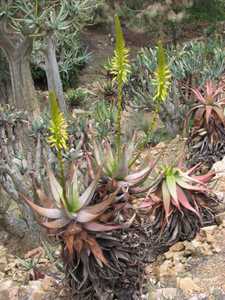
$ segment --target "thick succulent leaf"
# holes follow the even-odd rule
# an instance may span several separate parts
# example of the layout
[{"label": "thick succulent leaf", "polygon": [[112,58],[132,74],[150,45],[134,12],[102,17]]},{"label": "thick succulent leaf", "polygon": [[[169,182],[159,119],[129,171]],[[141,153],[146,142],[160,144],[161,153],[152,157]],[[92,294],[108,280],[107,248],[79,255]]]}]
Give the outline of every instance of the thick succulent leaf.
[{"label": "thick succulent leaf", "polygon": [[70,220],[67,218],[60,218],[62,219],[58,219],[53,221],[45,222],[41,223],[41,225],[49,229],[59,229],[64,227],[68,225],[68,223],[72,220]]},{"label": "thick succulent leaf", "polygon": [[166,183],[168,190],[170,194],[174,200],[177,206],[178,207],[179,207],[179,203],[177,195],[176,184],[176,177],[172,175],[168,176],[166,176]]},{"label": "thick succulent leaf", "polygon": [[45,205],[46,208],[50,208],[54,206],[54,204],[51,198],[47,197],[47,196],[41,189],[36,187],[36,192],[40,200],[42,205]]},{"label": "thick succulent leaf", "polygon": [[168,190],[166,182],[163,179],[162,186],[162,194],[163,204],[165,211],[165,215],[168,223],[168,219],[170,212],[170,210],[171,198],[169,190]]},{"label": "thick succulent leaf", "polygon": [[64,214],[62,210],[54,208],[45,208],[37,205],[27,198],[28,197],[23,196],[24,199],[31,208],[40,215],[44,217],[46,217],[50,219],[56,219],[64,217]]},{"label": "thick succulent leaf", "polygon": [[52,194],[57,206],[60,207],[61,207],[61,200],[64,204],[63,195],[63,189],[57,180],[54,174],[50,168],[48,167],[47,169],[50,185],[51,190]]},{"label": "thick succulent leaf", "polygon": [[199,101],[204,104],[206,103],[204,98],[201,93],[198,89],[191,89],[194,94]]},{"label": "thick succulent leaf", "polygon": [[92,199],[96,189],[98,182],[99,179],[101,175],[102,171],[103,170],[99,170],[95,178],[95,179],[83,193],[79,199],[81,209],[82,208],[88,205]]},{"label": "thick succulent leaf", "polygon": [[83,223],[83,227],[88,230],[90,231],[97,232],[103,232],[112,231],[124,228],[124,224],[116,225],[103,224],[95,222],[89,222],[84,224]]},{"label": "thick succulent leaf", "polygon": [[92,161],[88,153],[85,153],[85,159],[87,163],[87,166],[88,174],[91,179],[92,180],[96,179],[95,178],[95,174],[94,176],[95,172],[93,166]]},{"label": "thick succulent leaf", "polygon": [[137,172],[131,174],[125,177],[124,180],[127,181],[130,186],[133,187],[137,185],[142,184],[147,178],[151,172],[154,167],[155,163],[151,163],[150,165],[143,169]]},{"label": "thick succulent leaf", "polygon": [[187,197],[186,196],[183,190],[178,186],[177,187],[177,194],[179,199],[179,203],[180,202],[182,206],[196,214],[200,219],[200,216],[198,212],[198,211],[195,210],[190,204]]},{"label": "thick succulent leaf", "polygon": [[215,172],[211,171],[207,173],[208,174],[202,175],[192,176],[192,179],[194,179],[198,181],[199,182],[203,183],[207,183],[215,176]]},{"label": "thick succulent leaf", "polygon": [[209,125],[209,121],[212,114],[212,106],[210,105],[206,105],[205,113],[206,123],[208,125]]},{"label": "thick succulent leaf", "polygon": [[201,185],[200,186],[194,185],[191,184],[184,180],[186,179],[179,177],[176,180],[177,184],[181,187],[185,189],[194,191],[199,192],[206,192],[207,190],[207,188]]},{"label": "thick succulent leaf", "polygon": [[194,115],[194,126],[198,128],[201,127],[202,122],[204,113],[205,113],[205,109],[203,106],[197,109],[196,110],[195,114]]},{"label": "thick succulent leaf", "polygon": [[225,117],[222,109],[218,107],[214,106],[213,105],[213,109],[214,111],[217,115],[220,120],[223,124],[225,127]]},{"label": "thick succulent leaf", "polygon": [[164,178],[163,174],[162,173],[158,175],[151,185],[149,189],[148,194],[153,193],[157,190],[160,184]]},{"label": "thick succulent leaf", "polygon": [[119,180],[124,178],[128,173],[129,167],[129,159],[127,153],[127,148],[125,145],[122,149],[118,163],[118,167],[115,174],[114,175],[115,178],[119,179]]},{"label": "thick succulent leaf", "polygon": [[187,132],[191,117],[194,112],[198,109],[203,107],[202,103],[201,105],[197,105],[192,108],[189,110],[185,119],[184,125],[184,129],[186,129],[186,133]]},{"label": "thick succulent leaf", "polygon": [[78,185],[77,172],[77,168],[74,164],[72,168],[72,170],[69,181],[66,188],[67,196],[68,208],[69,212],[73,213],[79,210],[80,209],[79,192]]},{"label": "thick succulent leaf", "polygon": [[82,209],[77,213],[77,217],[76,218],[77,222],[84,223],[89,222],[95,219],[100,215],[108,208],[110,207],[116,196],[117,192],[112,194],[107,198],[107,199],[99,203]]},{"label": "thick succulent leaf", "polygon": [[189,169],[188,170],[186,173],[188,175],[190,175],[199,168],[202,163],[200,162],[196,164],[196,165]]},{"label": "thick succulent leaf", "polygon": [[88,237],[88,240],[87,238],[86,242],[89,246],[91,251],[95,258],[104,264],[107,265],[108,263],[106,259],[100,246],[94,238]]},{"label": "thick succulent leaf", "polygon": [[103,152],[102,152],[100,147],[97,144],[95,139],[93,135],[92,136],[92,140],[94,152],[95,159],[97,163],[97,164],[99,167],[103,165],[104,161],[104,157]]},{"label": "thick succulent leaf", "polygon": [[83,224],[83,227],[88,230],[90,231],[97,232],[102,232],[113,231],[113,230],[129,228],[133,222],[136,216],[136,214],[134,214],[128,221],[122,224],[117,225],[113,224],[105,224],[94,222],[90,222]]},{"label": "thick succulent leaf", "polygon": [[69,256],[72,257],[74,250],[74,237],[75,239],[74,235],[69,235],[65,237],[64,236],[64,240],[66,244],[66,246],[68,250]]}]

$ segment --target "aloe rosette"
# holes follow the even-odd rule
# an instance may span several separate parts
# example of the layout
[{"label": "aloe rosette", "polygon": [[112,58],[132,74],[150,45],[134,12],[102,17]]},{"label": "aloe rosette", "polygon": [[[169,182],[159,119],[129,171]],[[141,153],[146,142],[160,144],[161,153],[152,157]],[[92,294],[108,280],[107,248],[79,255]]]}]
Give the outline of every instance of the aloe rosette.
[{"label": "aloe rosette", "polygon": [[[99,221],[99,217],[103,218],[105,211],[110,208],[116,197],[116,193],[109,195],[99,202],[100,203],[93,204],[93,197],[101,174],[100,170],[96,177],[85,191],[80,196],[79,192],[77,174],[77,167],[73,165],[68,181],[66,183],[66,188],[65,195],[62,187],[59,183],[52,171],[48,168],[48,173],[51,191],[53,197],[51,198],[46,195],[41,189],[37,189],[36,191],[41,201],[47,203],[51,203],[51,208],[42,207],[34,203],[31,199],[24,197],[25,200],[34,211],[45,219],[40,224],[50,230],[57,230],[58,234],[62,232],[66,243],[68,252],[72,255],[74,250],[76,250],[78,244],[83,240],[82,244],[85,248],[91,239],[95,249],[98,245],[90,235],[89,237],[89,233],[104,232],[112,231],[118,229],[120,229],[127,226],[127,224],[106,224]],[[99,249],[100,256],[95,257],[104,262],[106,262],[101,251]],[[89,247],[91,252],[96,255],[92,247]],[[85,235],[85,241],[80,237]]]},{"label": "aloe rosette", "polygon": [[172,238],[176,240],[193,237],[200,227],[204,217],[204,213],[210,210],[211,205],[215,204],[216,198],[208,187],[209,181],[214,177],[215,173],[211,171],[204,175],[197,176],[192,173],[200,166],[197,165],[185,172],[179,168],[173,167],[163,167],[161,172],[153,183],[146,196],[140,205],[139,208],[143,210],[149,210],[153,215],[155,220],[154,223],[156,230],[160,230],[160,232],[170,240]]},{"label": "aloe rosette", "polygon": [[145,167],[137,171],[132,171],[132,167],[138,158],[138,154],[135,154],[135,136],[129,145],[123,145],[119,155],[117,149],[113,149],[110,143],[106,140],[101,144],[98,144],[95,139],[93,135],[92,136],[93,153],[94,159],[92,164],[92,168],[97,168],[102,167],[102,173],[105,178],[109,181],[113,183],[116,187],[120,187],[124,190],[134,193],[140,191],[140,187],[145,181],[148,177],[154,167],[155,162],[151,162]]}]

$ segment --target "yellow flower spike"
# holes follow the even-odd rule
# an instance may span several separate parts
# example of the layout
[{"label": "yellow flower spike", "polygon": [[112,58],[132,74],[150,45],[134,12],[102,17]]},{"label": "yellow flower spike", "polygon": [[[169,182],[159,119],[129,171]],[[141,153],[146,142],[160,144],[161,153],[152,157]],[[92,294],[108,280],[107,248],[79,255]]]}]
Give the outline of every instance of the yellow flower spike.
[{"label": "yellow flower spike", "polygon": [[112,59],[112,68],[111,73],[118,82],[126,83],[128,78],[128,76],[131,71],[131,66],[130,66],[128,57],[129,51],[125,46],[125,42],[123,34],[118,16],[115,16],[115,22],[116,42],[116,47],[114,52],[114,56]]},{"label": "yellow flower spike", "polygon": [[121,148],[121,127],[122,105],[122,101],[123,93],[122,91],[123,85],[126,81],[127,82],[131,67],[129,63],[128,56],[128,50],[125,46],[125,42],[120,22],[119,18],[116,14],[115,19],[115,29],[116,43],[115,47],[114,56],[112,60],[112,68],[111,73],[114,77],[113,81],[117,81],[118,91],[118,99],[117,104],[118,112],[117,110],[116,129],[116,145],[118,153],[118,157],[120,156]]},{"label": "yellow flower spike", "polygon": [[156,91],[155,95],[153,99],[154,101],[163,102],[166,100],[171,82],[170,80],[171,78],[171,73],[168,65],[166,61],[166,57],[165,52],[163,46],[161,42],[158,43],[157,54],[157,67],[155,73],[155,79],[152,80],[153,85],[156,87]]},{"label": "yellow flower spike", "polygon": [[68,135],[67,128],[68,127],[63,114],[59,109],[55,93],[51,90],[49,93],[50,104],[51,110],[51,117],[49,130],[51,134],[50,135],[48,139],[48,141],[51,147],[55,147],[57,151],[66,150],[67,148]]}]

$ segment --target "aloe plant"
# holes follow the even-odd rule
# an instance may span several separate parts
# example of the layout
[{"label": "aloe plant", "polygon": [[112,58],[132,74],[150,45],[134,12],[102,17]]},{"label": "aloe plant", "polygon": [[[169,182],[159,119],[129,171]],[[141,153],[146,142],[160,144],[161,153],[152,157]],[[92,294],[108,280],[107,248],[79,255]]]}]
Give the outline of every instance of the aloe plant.
[{"label": "aloe plant", "polygon": [[[63,114],[60,112],[56,98],[53,92],[50,94],[51,108],[50,137],[48,141],[58,154],[58,160],[60,167],[59,181],[47,164],[47,173],[50,187],[51,195],[47,195],[44,190],[38,187],[34,179],[34,187],[42,206],[38,205],[30,198],[26,195],[23,196],[24,201],[31,207],[33,211],[39,215],[39,223],[44,227],[52,234],[58,237],[62,245],[62,254],[66,272],[70,281],[71,287],[77,292],[81,291],[82,299],[84,291],[89,290],[93,295],[100,288],[102,280],[112,273],[114,278],[117,272],[116,268],[122,264],[114,258],[114,251],[117,251],[118,258],[128,251],[119,242],[119,248],[114,249],[115,245],[111,245],[112,234],[120,229],[128,228],[132,223],[135,217],[135,214],[126,217],[122,216],[118,218],[120,214],[116,208],[121,198],[118,196],[122,187],[118,186],[113,193],[108,193],[102,195],[96,191],[102,176],[102,166],[98,169],[94,178],[88,187],[81,192],[81,186],[83,187],[78,177],[78,167],[73,162],[67,175],[65,171],[62,154],[67,148],[67,142],[68,138],[67,127]],[[94,270],[97,270],[97,279],[92,277]],[[109,251],[106,249],[113,249]]]},{"label": "aloe plant", "polygon": [[163,167],[159,175],[152,184],[150,189],[140,206],[140,208],[149,209],[155,217],[154,227],[156,231],[161,232],[161,237],[165,239],[168,244],[173,243],[181,239],[189,239],[193,238],[203,221],[205,212],[216,202],[216,198],[208,187],[210,180],[215,176],[215,172],[210,172],[204,175],[195,176],[193,173],[199,166],[198,164],[192,168],[184,172],[181,168],[169,166]]},{"label": "aloe plant", "polygon": [[[225,147],[224,138],[225,140],[225,118],[224,114],[225,100],[223,96],[223,86],[217,86],[211,81],[207,81],[203,92],[199,89],[191,89],[197,101],[189,111],[186,117],[186,121],[185,128],[189,127],[188,136],[189,159],[190,165],[203,161],[210,168],[214,162],[223,158]],[[194,127],[190,128],[191,119]]]},{"label": "aloe plant", "polygon": [[141,153],[136,151],[136,136],[134,135],[132,140],[130,141],[128,145],[122,145],[119,157],[118,154],[117,149],[112,146],[107,140],[103,140],[102,144],[99,144],[96,140],[93,132],[90,130],[90,136],[92,141],[93,149],[93,157],[92,162],[90,166],[92,169],[91,173],[94,173],[94,169],[98,168],[102,168],[103,177],[115,187],[120,187],[131,193],[137,191],[136,187],[140,187],[145,181],[148,177],[154,167],[155,163],[151,162],[145,167],[137,171],[133,171],[132,168],[134,164],[139,157]]}]

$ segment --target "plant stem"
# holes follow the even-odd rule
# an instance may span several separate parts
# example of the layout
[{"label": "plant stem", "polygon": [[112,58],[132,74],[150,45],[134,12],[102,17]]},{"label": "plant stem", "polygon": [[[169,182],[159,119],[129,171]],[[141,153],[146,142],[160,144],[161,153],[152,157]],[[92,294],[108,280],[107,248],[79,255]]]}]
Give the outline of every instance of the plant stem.
[{"label": "plant stem", "polygon": [[60,169],[60,173],[61,185],[63,189],[63,198],[64,198],[66,203],[67,203],[66,194],[65,176],[64,171],[64,166],[62,154],[62,150],[59,150],[57,153],[57,157],[59,164]]},{"label": "plant stem", "polygon": [[118,154],[118,158],[119,158],[121,150],[121,124],[122,106],[122,90],[123,84],[121,76],[118,76],[118,88],[117,111],[116,129],[116,146]]}]

